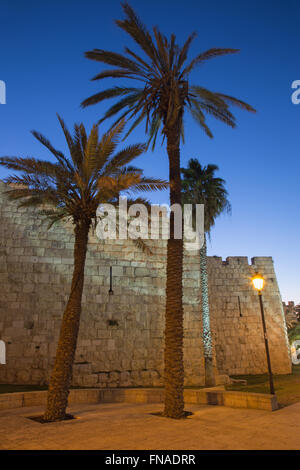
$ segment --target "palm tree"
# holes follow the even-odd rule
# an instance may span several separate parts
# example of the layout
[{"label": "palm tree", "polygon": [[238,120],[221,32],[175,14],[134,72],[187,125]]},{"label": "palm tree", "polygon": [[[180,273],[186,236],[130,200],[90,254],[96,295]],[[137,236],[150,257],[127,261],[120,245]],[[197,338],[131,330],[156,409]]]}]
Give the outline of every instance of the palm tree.
[{"label": "palm tree", "polygon": [[[183,135],[183,119],[185,108],[189,111],[209,137],[213,136],[205,121],[205,114],[210,115],[232,127],[235,127],[235,118],[229,110],[229,105],[235,105],[248,111],[255,111],[252,107],[242,101],[227,95],[210,91],[203,87],[191,85],[189,77],[192,70],[197,66],[212,58],[226,54],[237,53],[236,49],[213,48],[199,54],[186,64],[189,48],[196,34],[190,35],[182,47],[178,47],[174,33],[168,40],[155,26],[151,35],[128,3],[122,4],[126,18],[122,21],[116,21],[117,25],[131,37],[144,53],[142,57],[127,47],[124,55],[114,52],[97,49],[85,53],[87,58],[113,67],[96,75],[93,80],[101,80],[105,78],[131,79],[142,85],[139,87],[117,86],[103,90],[83,101],[82,106],[86,107],[113,98],[121,98],[107,110],[100,122],[113,116],[117,117],[116,123],[125,118],[133,121],[127,135],[142,121],[146,120],[146,131],[149,135],[148,146],[152,140],[153,149],[160,130],[166,140],[169,163],[170,204],[181,204],[180,153],[180,140]],[[170,228],[170,236],[167,246],[167,271],[165,333],[165,402],[164,415],[173,418],[180,418],[184,416],[183,386],[184,382],[183,353],[183,320],[182,285],[183,241],[174,238],[174,219],[171,213]]]},{"label": "palm tree", "polygon": [[218,165],[210,164],[206,166],[202,166],[197,159],[190,159],[187,168],[182,168],[181,171],[183,177],[182,184],[182,204],[204,204],[204,242],[200,250],[200,268],[201,290],[203,336],[203,342],[205,366],[205,386],[215,386],[215,379],[213,369],[213,363],[212,340],[210,324],[210,318],[208,292],[207,255],[206,233],[209,237],[211,229],[215,223],[215,219],[224,211],[230,211],[231,207],[227,198],[228,194],[224,186],[226,182],[221,178],[215,177],[215,173],[218,169]]},{"label": "palm tree", "polygon": [[114,153],[124,127],[124,122],[120,122],[100,139],[98,133],[98,126],[94,125],[88,137],[83,124],[74,126],[74,136],[70,134],[62,119],[58,116],[68,147],[70,157],[55,149],[49,141],[40,133],[33,131],[33,135],[54,155],[56,162],[44,161],[33,158],[1,157],[0,164],[7,168],[21,172],[20,176],[14,175],[7,177],[6,182],[12,186],[8,191],[9,199],[21,201],[20,206],[40,206],[42,214],[50,218],[50,224],[67,218],[73,222],[75,239],[74,248],[74,267],[70,295],[63,315],[55,362],[49,385],[46,410],[44,416],[44,421],[57,421],[65,418],[79,327],[84,279],[84,272],[89,232],[92,223],[96,221],[96,212],[99,205],[105,203],[115,203],[120,193],[164,189],[169,184],[158,179],[142,177],[142,170],[127,165],[135,158],[145,152],[145,145],[141,144],[132,145]]}]

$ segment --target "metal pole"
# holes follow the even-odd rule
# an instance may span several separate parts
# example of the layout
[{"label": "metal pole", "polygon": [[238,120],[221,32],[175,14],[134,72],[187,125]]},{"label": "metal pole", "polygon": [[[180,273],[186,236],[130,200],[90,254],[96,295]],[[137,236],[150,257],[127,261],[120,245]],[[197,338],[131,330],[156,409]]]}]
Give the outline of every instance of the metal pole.
[{"label": "metal pole", "polygon": [[273,381],[273,377],[271,368],[271,364],[269,351],[267,334],[265,321],[263,304],[261,291],[258,291],[259,300],[260,302],[261,316],[262,320],[264,337],[265,345],[267,360],[269,376],[270,392],[271,394],[275,394],[275,391]]}]

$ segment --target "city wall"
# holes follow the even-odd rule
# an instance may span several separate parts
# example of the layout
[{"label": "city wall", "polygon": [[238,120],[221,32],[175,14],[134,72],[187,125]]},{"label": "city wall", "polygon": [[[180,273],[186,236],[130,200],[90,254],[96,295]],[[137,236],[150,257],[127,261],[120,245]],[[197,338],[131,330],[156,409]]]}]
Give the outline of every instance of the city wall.
[{"label": "city wall", "polygon": [[[153,254],[146,254],[130,240],[99,241],[95,234],[91,232],[87,259],[81,323],[73,375],[73,385],[102,387],[163,386],[164,319],[166,268],[166,240],[151,240],[147,242]],[[0,338],[6,344],[6,364],[0,364],[0,383],[47,383],[53,365],[62,315],[69,293],[73,263],[73,225],[61,224],[49,229],[35,209],[19,208],[3,194],[6,185],[0,182]],[[253,258],[249,265],[247,257],[228,257],[225,262],[219,257],[208,257],[209,291],[214,351],[215,370],[218,382],[222,382],[226,375],[257,374],[266,372],[267,368],[258,297],[251,284],[250,278],[257,270],[266,277],[266,285],[263,296],[273,372],[280,374],[292,372],[282,302],[271,257]],[[200,295],[199,252],[186,251],[184,259],[184,348],[186,385],[204,385],[204,368]],[[109,294],[110,284],[110,267],[112,267],[113,294]]]}]

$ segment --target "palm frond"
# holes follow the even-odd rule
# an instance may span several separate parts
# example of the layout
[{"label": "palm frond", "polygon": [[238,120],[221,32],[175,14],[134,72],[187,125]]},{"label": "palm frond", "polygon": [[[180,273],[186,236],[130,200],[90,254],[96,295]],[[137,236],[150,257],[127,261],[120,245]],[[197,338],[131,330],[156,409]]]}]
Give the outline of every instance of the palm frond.
[{"label": "palm frond", "polygon": [[[35,178],[34,182],[36,186],[32,188],[27,184],[28,178],[22,177],[12,176],[5,179],[5,183],[9,184],[9,189],[5,192],[10,200],[17,201],[22,201],[19,203],[19,207],[30,206],[45,205],[49,204],[55,206],[59,205],[61,201],[55,190],[50,187],[38,187],[38,182]],[[32,180],[31,183],[32,186]]]},{"label": "palm frond", "polygon": [[143,72],[139,65],[135,62],[120,54],[114,52],[97,49],[92,50],[94,51],[89,51],[85,53],[85,57],[89,59],[115,66],[133,72],[142,74]]},{"label": "palm frond", "polygon": [[135,93],[132,93],[116,103],[107,110],[102,119],[99,120],[99,124],[110,117],[114,116],[115,115],[120,111],[124,109],[128,108],[122,116],[118,118],[116,122],[114,123],[112,127],[113,127],[125,117],[130,113],[134,113],[131,115],[133,115],[137,114],[136,103],[138,103],[142,96],[142,91],[140,90]]},{"label": "palm frond", "polygon": [[136,145],[131,145],[123,149],[112,157],[103,170],[103,174],[111,174],[115,172],[119,172],[122,167],[129,164],[132,160],[136,158],[145,152],[146,148],[145,144],[134,144]]},{"label": "palm frond", "polygon": [[167,48],[168,46],[165,41],[165,39],[160,32],[155,26],[153,30],[156,41],[157,49],[156,48],[157,54],[157,55],[160,65],[160,67],[162,71],[166,71],[169,67],[169,60]]},{"label": "palm frond", "polygon": [[69,148],[69,151],[72,152],[73,144],[73,140],[71,135],[66,125],[63,120],[57,112],[57,116],[64,134],[65,138]]},{"label": "palm frond", "polygon": [[98,138],[98,126],[94,125],[91,130],[90,134],[87,140],[84,151],[84,159],[82,167],[83,169],[83,173],[85,177],[86,181],[88,181],[95,169],[98,169],[97,165],[99,158],[97,160]]},{"label": "palm frond", "polygon": [[74,166],[77,171],[82,167],[82,165],[84,158],[85,149],[87,144],[87,140],[88,140],[85,128],[83,124],[79,124],[75,124],[74,127],[73,144],[70,153]]},{"label": "palm frond", "polygon": [[213,138],[213,135],[211,131],[207,125],[205,121],[205,117],[200,108],[195,106],[195,108],[191,108],[190,112],[192,116],[195,120],[203,129],[208,137]]},{"label": "palm frond", "polygon": [[235,118],[232,113],[228,110],[224,109],[219,109],[218,107],[209,104],[194,100],[191,100],[192,106],[190,112],[195,112],[196,114],[199,113],[203,114],[203,112],[207,113],[207,114],[211,115],[217,119],[234,128],[236,124],[235,123]]},{"label": "palm frond", "polygon": [[125,120],[124,119],[114,126],[107,132],[103,136],[98,145],[97,152],[100,158],[101,158],[101,162],[103,166],[108,160],[114,151],[118,144],[120,140],[121,133],[123,132],[125,124]]},{"label": "palm frond", "polygon": [[197,55],[183,71],[182,74],[183,76],[190,73],[195,66],[199,64],[204,63],[203,62],[216,57],[228,54],[232,54],[240,51],[238,49],[224,48],[212,48],[208,50]]},{"label": "palm frond", "polygon": [[234,105],[250,112],[254,112],[255,114],[256,110],[253,107],[243,101],[227,95],[220,93],[216,93],[216,95],[226,102],[227,102],[230,104]]},{"label": "palm frond", "polygon": [[227,48],[211,48],[197,55],[186,65],[190,46],[196,35],[195,33],[190,34],[181,48],[177,45],[175,35],[171,34],[169,38],[163,35],[158,28],[154,27],[150,34],[131,6],[127,2],[121,5],[125,14],[125,19],[116,21],[116,24],[130,36],[146,56],[142,56],[126,47],[123,55],[97,49],[86,54],[89,58],[114,66],[116,69],[105,70],[96,76],[95,79],[112,78],[123,78],[142,81],[145,86],[140,88],[116,90],[110,88],[94,95],[83,102],[82,106],[92,105],[106,99],[122,97],[119,101],[111,106],[99,121],[99,123],[112,117],[116,117],[114,125],[124,118],[128,121],[132,120],[133,122],[126,136],[145,119],[145,131],[149,136],[148,147],[152,141],[152,150],[155,146],[158,134],[166,135],[166,130],[176,126],[184,139],[183,124],[184,109],[191,107],[191,100],[194,99],[199,102],[199,109],[194,107],[192,114],[196,120],[211,138],[212,134],[205,122],[204,112],[220,120],[231,127],[235,127],[235,119],[229,110],[229,106],[234,105],[253,112],[253,108],[242,101],[220,93],[216,93],[199,86],[190,86],[189,81],[189,74],[195,66],[213,58],[224,55],[237,53],[239,49]]},{"label": "palm frond", "polygon": [[36,131],[32,130],[34,131],[31,131],[32,135],[50,151],[60,163],[68,167],[69,169],[69,162],[61,151],[56,150],[48,139],[40,133]]},{"label": "palm frond", "polygon": [[205,102],[212,104],[221,109],[228,109],[228,106],[224,100],[217,94],[203,87],[202,87],[195,85],[190,87],[190,92],[189,94],[191,98],[196,99],[194,98],[200,99]]},{"label": "palm frond", "polygon": [[138,192],[157,191],[168,189],[170,185],[169,183],[163,180],[156,178],[142,177],[137,183],[129,187],[130,191]]},{"label": "palm frond", "polygon": [[122,6],[124,12],[126,16],[126,19],[122,21],[118,20],[116,22],[117,25],[131,36],[134,40],[142,49],[151,60],[157,65],[157,57],[156,50],[153,43],[151,36],[145,27],[137,16],[134,11],[128,3],[123,3]]},{"label": "palm frond", "polygon": [[38,175],[46,177],[55,177],[57,173],[58,169],[58,165],[51,162],[40,160],[30,157],[25,158],[19,157],[0,157],[0,164],[8,169],[25,172],[28,175]]},{"label": "palm frond", "polygon": [[161,118],[158,116],[152,119],[149,131],[149,138],[147,144],[147,149],[152,141],[152,148],[151,146],[152,151],[154,151],[156,143],[157,136],[160,128],[161,126]]},{"label": "palm frond", "polygon": [[144,253],[148,256],[154,255],[153,254],[153,252],[147,243],[140,237],[132,239],[133,244]]},{"label": "palm frond", "polygon": [[112,70],[107,70],[100,73],[91,79],[91,81],[101,80],[107,78],[134,78],[135,80],[144,81],[144,79],[141,79],[137,73],[120,69],[110,69]]},{"label": "palm frond", "polygon": [[125,50],[127,53],[128,54],[135,58],[148,72],[153,73],[153,71],[155,75],[155,70],[154,72],[150,65],[139,56],[130,49],[127,47],[125,47]]},{"label": "palm frond", "polygon": [[47,221],[48,219],[49,223],[48,226],[48,230],[52,228],[52,226],[59,222],[63,220],[69,220],[70,216],[68,212],[63,209],[59,210],[59,209],[54,210],[48,209],[42,209],[39,211],[42,217],[43,215]]},{"label": "palm frond", "polygon": [[141,112],[140,114],[130,127],[126,134],[124,135],[123,140],[124,141],[138,125],[142,122],[145,117],[146,116],[144,112]]},{"label": "palm frond", "polygon": [[197,34],[194,31],[188,38],[185,43],[180,52],[177,65],[179,70],[180,70],[185,61],[186,61],[189,48],[192,42],[195,38]]},{"label": "palm frond", "polygon": [[33,134],[57,159],[56,163],[33,158],[5,157],[0,157],[0,165],[21,173],[21,175],[11,175],[7,177],[5,182],[9,185],[7,193],[9,198],[17,202],[24,207],[39,207],[43,210],[48,209],[43,215],[48,215],[51,223],[66,217],[72,220],[75,225],[80,221],[91,222],[96,219],[96,213],[98,204],[117,201],[120,194],[136,188],[141,184],[140,189],[152,191],[164,188],[165,184],[159,181],[143,179],[141,169],[128,165],[147,148],[144,144],[130,145],[115,153],[116,148],[120,140],[125,124],[125,119],[121,120],[100,138],[98,134],[98,126],[94,125],[88,137],[83,124],[75,124],[73,138],[68,130],[63,120],[58,116],[59,121],[62,128],[69,147],[70,157],[68,158],[54,148],[48,139],[34,130]]},{"label": "palm frond", "polygon": [[107,89],[90,97],[82,102],[81,105],[83,108],[89,106],[89,105],[98,103],[106,99],[113,98],[135,92],[139,89],[135,88],[115,87],[114,87],[113,88]]}]

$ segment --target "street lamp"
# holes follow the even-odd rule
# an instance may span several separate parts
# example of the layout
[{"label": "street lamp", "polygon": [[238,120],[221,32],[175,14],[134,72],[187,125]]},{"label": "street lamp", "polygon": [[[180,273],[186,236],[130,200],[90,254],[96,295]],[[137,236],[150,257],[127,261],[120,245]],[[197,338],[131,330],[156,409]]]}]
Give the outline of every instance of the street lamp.
[{"label": "street lamp", "polygon": [[262,298],[262,292],[261,292],[264,286],[264,279],[260,274],[256,274],[253,278],[252,276],[252,282],[254,287],[258,292],[261,314],[263,329],[265,345],[267,360],[269,376],[270,392],[271,394],[275,394],[275,391],[273,381],[273,377],[271,368],[271,364],[268,344],[268,340],[267,336],[263,305]]}]

